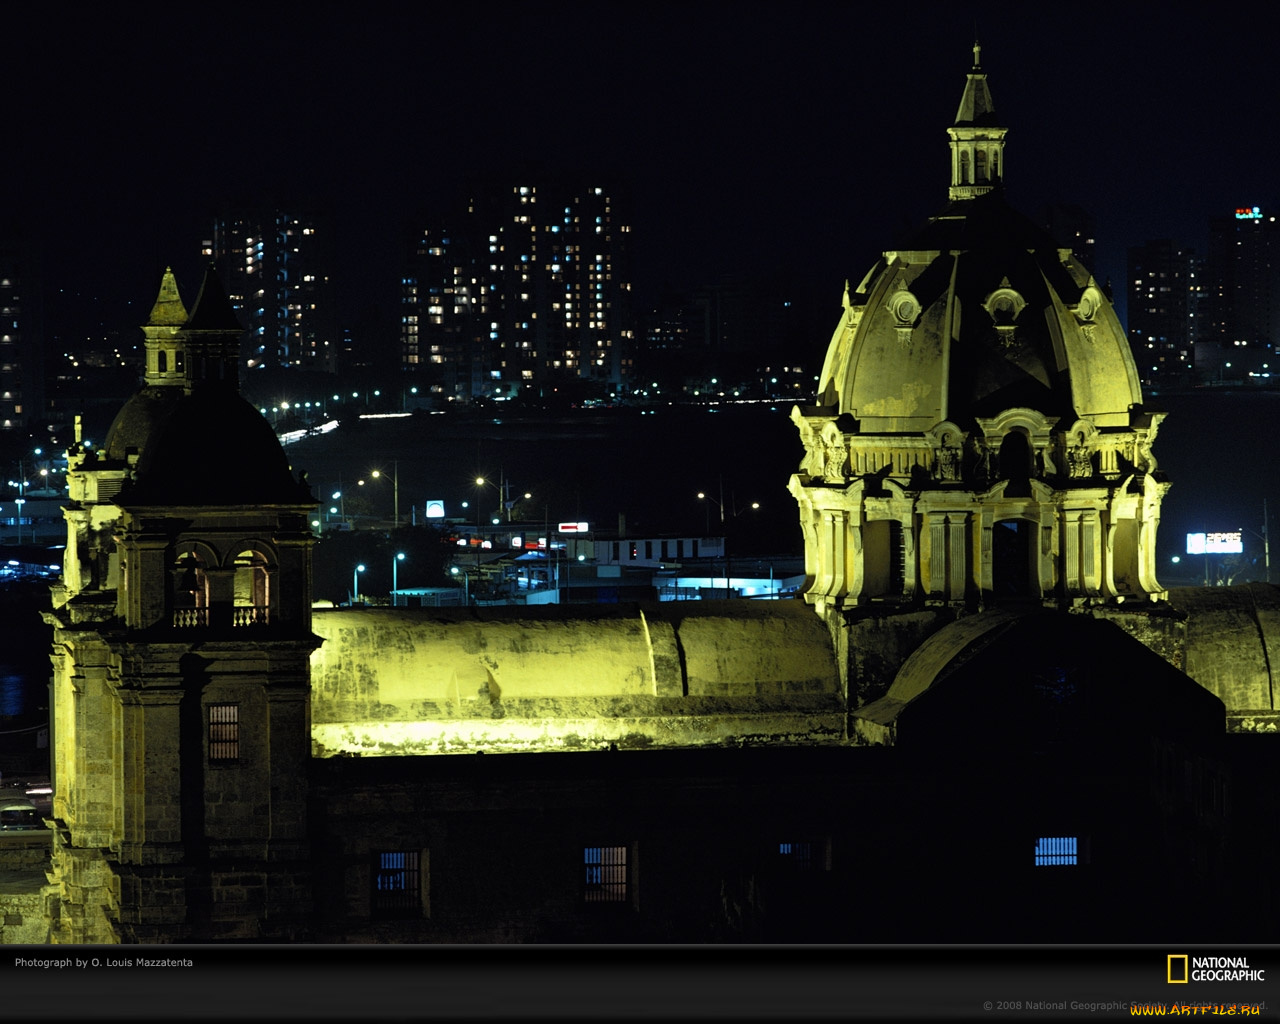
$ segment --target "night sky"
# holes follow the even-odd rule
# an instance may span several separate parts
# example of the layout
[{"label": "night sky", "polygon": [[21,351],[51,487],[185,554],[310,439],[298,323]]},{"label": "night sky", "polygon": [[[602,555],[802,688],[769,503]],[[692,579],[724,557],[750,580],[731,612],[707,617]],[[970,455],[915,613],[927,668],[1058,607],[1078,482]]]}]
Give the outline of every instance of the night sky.
[{"label": "night sky", "polygon": [[820,322],[836,316],[844,278],[860,279],[877,252],[944,204],[948,179],[947,136],[970,63],[975,21],[997,110],[1009,128],[1006,181],[1013,203],[1032,215],[1049,199],[1078,204],[1095,213],[1099,232],[1098,276],[1121,286],[1125,245],[1167,235],[1202,248],[1207,217],[1275,199],[1268,137],[1278,120],[1275,74],[1258,53],[1255,27],[1229,6],[1187,16],[1153,4],[930,3],[834,13],[803,3],[772,8],[764,20],[741,4],[688,5],[491,4],[403,13],[378,4],[321,12],[319,5],[119,7],[11,16],[6,49],[8,214],[28,223],[40,241],[45,274],[63,294],[48,314],[58,330],[72,333],[91,316],[116,329],[140,322],[124,302],[149,307],[160,269],[172,262],[193,294],[213,208],[223,198],[268,196],[333,205],[341,254],[336,283],[344,321],[374,306],[393,313],[403,233],[481,173],[514,176],[564,172],[621,181],[630,194],[635,283],[641,298],[734,273],[788,272],[798,283],[795,301],[817,307]]}]

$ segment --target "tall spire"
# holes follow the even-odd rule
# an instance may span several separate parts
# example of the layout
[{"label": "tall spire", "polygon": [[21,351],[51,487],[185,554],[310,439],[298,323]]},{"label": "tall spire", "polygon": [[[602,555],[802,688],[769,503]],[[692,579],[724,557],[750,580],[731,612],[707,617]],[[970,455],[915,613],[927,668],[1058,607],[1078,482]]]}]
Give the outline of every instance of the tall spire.
[{"label": "tall spire", "polygon": [[976,40],[973,47],[974,63],[968,75],[954,124],[948,130],[951,152],[951,180],[949,198],[953,200],[970,199],[998,188],[1004,176],[1004,139],[1007,129],[998,125],[990,92],[981,64],[981,46]]}]

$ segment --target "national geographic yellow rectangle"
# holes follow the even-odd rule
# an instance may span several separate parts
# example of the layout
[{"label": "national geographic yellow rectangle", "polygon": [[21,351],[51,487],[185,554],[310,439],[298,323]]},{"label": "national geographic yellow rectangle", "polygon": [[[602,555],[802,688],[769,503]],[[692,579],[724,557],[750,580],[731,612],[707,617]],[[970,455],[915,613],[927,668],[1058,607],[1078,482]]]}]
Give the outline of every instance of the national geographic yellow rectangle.
[{"label": "national geographic yellow rectangle", "polygon": [[[1171,984],[1184,984],[1189,982],[1189,956],[1185,954],[1168,954],[1167,959],[1167,981]],[[1180,976],[1175,976],[1175,964],[1180,965]]]}]

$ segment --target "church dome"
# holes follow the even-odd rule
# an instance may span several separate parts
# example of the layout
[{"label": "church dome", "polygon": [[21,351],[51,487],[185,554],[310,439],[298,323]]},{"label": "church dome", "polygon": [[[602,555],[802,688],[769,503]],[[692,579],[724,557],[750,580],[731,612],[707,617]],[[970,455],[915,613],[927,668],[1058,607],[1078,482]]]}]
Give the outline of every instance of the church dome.
[{"label": "church dome", "polygon": [[156,423],[142,447],[134,481],[121,491],[121,504],[160,505],[217,505],[313,504],[309,486],[294,479],[286,456],[268,421],[251,404],[227,387],[201,386],[175,403],[169,415]]},{"label": "church dome", "polygon": [[992,417],[1012,408],[1030,409],[1067,425],[1085,417],[1097,428],[1129,426],[1131,410],[1142,405],[1140,385],[1128,341],[1107,295],[1072,254],[1008,204],[996,181],[986,192],[955,200],[898,248],[887,251],[853,292],[845,292],[844,313],[831,341],[819,383],[818,407],[853,417],[865,433],[904,433],[926,431],[947,420],[969,430],[977,418]]},{"label": "church dome", "polygon": [[146,383],[120,410],[108,431],[104,450],[108,462],[135,466],[132,479],[119,490],[120,503],[144,505],[231,505],[314,504],[308,485],[293,478],[286,455],[267,420],[238,393],[237,350],[241,328],[215,272],[209,268],[192,311],[187,314],[170,268],[163,275],[159,296],[143,329],[147,354]]},{"label": "church dome", "polygon": [[1155,576],[1155,538],[1161,499],[1168,486],[1151,451],[1163,413],[1146,411],[1130,346],[1106,292],[1071,252],[1008,204],[1004,195],[1005,141],[976,48],[955,122],[948,128],[952,172],[947,205],[921,229],[887,252],[854,289],[846,286],[843,313],[828,347],[815,403],[792,411],[806,454],[789,488],[798,501],[806,546],[807,600],[821,609],[843,610],[869,601],[922,602],[981,607],[1007,600],[1072,604],[1098,600],[1159,599],[1164,593]]},{"label": "church dome", "polygon": [[145,386],[129,398],[117,414],[107,432],[104,447],[107,458],[113,461],[123,462],[131,456],[135,457],[140,453],[157,426],[169,416],[182,395],[181,388]]}]

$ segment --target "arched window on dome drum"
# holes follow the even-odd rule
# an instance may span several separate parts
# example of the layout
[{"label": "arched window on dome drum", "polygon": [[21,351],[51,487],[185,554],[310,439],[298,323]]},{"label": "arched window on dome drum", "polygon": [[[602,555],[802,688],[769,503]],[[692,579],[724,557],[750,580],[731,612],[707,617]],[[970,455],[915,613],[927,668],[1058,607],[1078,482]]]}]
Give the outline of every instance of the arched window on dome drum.
[{"label": "arched window on dome drum", "polygon": [[234,562],[234,592],[232,625],[237,627],[246,626],[265,625],[269,622],[271,566],[261,553],[251,550],[244,550],[237,555]]},{"label": "arched window on dome drum", "polygon": [[1032,452],[1027,435],[1020,430],[1014,429],[1005,435],[1001,442],[998,459],[1000,477],[1009,480],[1004,492],[1006,497],[1030,497],[1030,482],[1032,471]]},{"label": "arched window on dome drum", "polygon": [[960,171],[959,180],[960,184],[967,184],[971,183],[969,168],[969,153],[966,151],[960,153]]},{"label": "arched window on dome drum", "polygon": [[167,372],[167,354],[164,350],[160,350],[157,354],[157,366],[158,372],[162,374]]},{"label": "arched window on dome drum", "polygon": [[173,625],[177,628],[204,627],[209,625],[209,583],[206,563],[195,551],[181,552],[170,570]]},{"label": "arched window on dome drum", "polygon": [[987,169],[987,153],[983,150],[979,149],[975,154],[975,182],[983,182],[988,180]]}]

